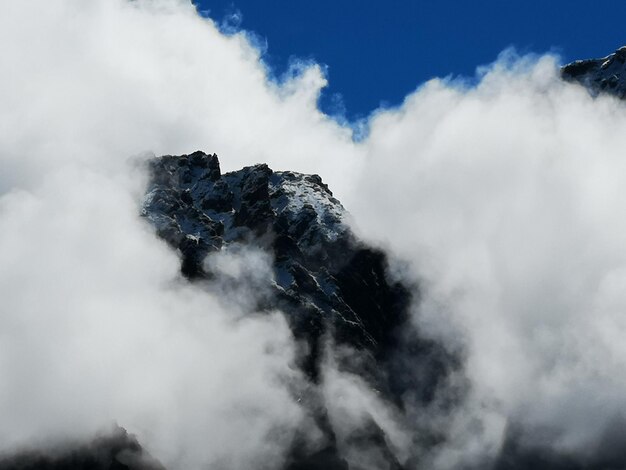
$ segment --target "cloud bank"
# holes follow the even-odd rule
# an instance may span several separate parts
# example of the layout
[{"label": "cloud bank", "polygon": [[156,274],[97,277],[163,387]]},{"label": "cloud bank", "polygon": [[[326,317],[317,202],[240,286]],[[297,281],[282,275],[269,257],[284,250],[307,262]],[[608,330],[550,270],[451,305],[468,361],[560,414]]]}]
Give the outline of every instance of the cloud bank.
[{"label": "cloud bank", "polygon": [[[418,88],[400,108],[375,112],[368,120],[369,135],[355,143],[350,129],[318,111],[316,101],[326,81],[319,65],[307,64],[282,83],[272,80],[259,52],[242,33],[225,35],[184,0],[48,0],[6,3],[0,18],[0,161],[0,286],[2,315],[0,319],[0,452],[54,440],[80,439],[117,421],[135,434],[169,468],[247,468],[262,461],[271,469],[283,463],[292,433],[308,419],[293,390],[308,386],[293,366],[297,348],[281,315],[242,317],[242,304],[187,285],[177,277],[178,260],[137,216],[143,180],[132,168],[132,157],[146,151],[174,155],[200,149],[218,153],[226,171],[262,161],[275,168],[320,174],[353,215],[355,227],[368,240],[386,247],[409,267],[401,275],[421,281],[422,295],[413,320],[417,328],[462,354],[469,393],[458,407],[442,416],[436,408],[416,410],[408,400],[400,417],[354,377],[337,372],[329,362],[323,390],[339,440],[366,412],[387,432],[401,461],[443,469],[492,461],[513,425],[521,430],[522,442],[582,455],[601,449],[607,428],[619,426],[626,400],[625,349],[626,223],[622,219],[625,190],[626,115],[622,103],[608,97],[591,98],[582,88],[560,81],[555,56],[517,58],[509,52],[481,71],[478,86],[436,79]],[[446,442],[419,460],[415,436],[425,420],[446,434]],[[226,257],[214,260],[229,274],[241,269],[241,260]],[[345,450],[355,468],[377,460]],[[266,260],[255,256],[261,274]]]}]

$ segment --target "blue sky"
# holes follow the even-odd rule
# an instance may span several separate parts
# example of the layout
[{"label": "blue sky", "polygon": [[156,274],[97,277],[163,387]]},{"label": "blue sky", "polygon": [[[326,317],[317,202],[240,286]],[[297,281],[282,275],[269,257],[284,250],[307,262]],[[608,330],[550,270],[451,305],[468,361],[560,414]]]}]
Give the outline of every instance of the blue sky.
[{"label": "blue sky", "polygon": [[231,13],[241,12],[241,28],[252,31],[268,46],[264,59],[278,75],[285,71],[291,58],[312,59],[327,66],[330,85],[324,92],[319,106],[327,112],[333,113],[343,108],[350,119],[361,118],[380,105],[395,105],[418,85],[431,77],[453,75],[473,76],[476,66],[492,62],[503,49],[514,45],[521,53],[557,51],[566,61],[606,55],[626,42],[623,20],[626,16],[626,2],[622,0],[491,0],[468,1],[464,0],[392,0],[387,2],[364,0],[274,0],[267,2],[256,0],[194,0],[198,10],[220,22]]}]

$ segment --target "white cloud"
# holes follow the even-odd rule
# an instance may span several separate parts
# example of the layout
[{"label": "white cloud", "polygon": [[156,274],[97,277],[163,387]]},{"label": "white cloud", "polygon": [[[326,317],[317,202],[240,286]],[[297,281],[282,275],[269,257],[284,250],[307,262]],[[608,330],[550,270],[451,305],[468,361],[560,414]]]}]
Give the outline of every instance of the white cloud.
[{"label": "white cloud", "polygon": [[[621,319],[625,306],[614,295],[620,288],[625,257],[626,224],[620,220],[625,195],[623,149],[626,124],[624,104],[606,96],[594,102],[583,89],[561,82],[553,57],[544,57],[533,63],[515,62],[509,68],[497,63],[474,89],[464,89],[433,80],[408,98],[400,109],[374,116],[367,145],[368,157],[360,184],[361,201],[351,208],[364,233],[387,242],[400,257],[412,260],[415,273],[427,287],[416,321],[439,337],[454,338],[467,350],[467,373],[473,386],[473,398],[484,417],[495,412],[518,421],[540,435],[542,443],[569,450],[593,450],[606,425],[624,404],[623,349],[617,339],[625,328]],[[369,198],[367,189],[385,184],[385,190]],[[493,403],[490,410],[481,410],[484,401]]]},{"label": "white cloud", "polygon": [[44,184],[31,193],[13,193],[2,197],[0,246],[2,299],[2,343],[0,365],[3,386],[0,401],[2,452],[35,441],[79,439],[92,435],[116,421],[138,435],[147,448],[173,468],[196,468],[203,464],[226,463],[228,468],[248,468],[259,457],[270,464],[280,462],[292,432],[304,417],[290,391],[301,379],[294,370],[295,352],[286,322],[278,315],[242,318],[234,304],[227,310],[226,303],[177,279],[178,257],[155,238],[144,221],[137,217],[137,208],[123,184],[88,170],[65,170],[46,177]]},{"label": "white cloud", "polygon": [[[201,149],[218,153],[225,170],[264,161],[274,168],[319,173],[352,213],[362,233],[407,260],[424,287],[415,322],[433,336],[463,348],[472,391],[466,405],[449,419],[450,444],[434,461],[439,468],[454,468],[456,460],[496,453],[509,417],[533,430],[550,429],[551,445],[568,449],[592,448],[613,416],[624,408],[626,350],[623,346],[626,223],[623,219],[626,134],[623,105],[609,98],[591,99],[581,88],[560,82],[553,57],[514,60],[507,56],[485,71],[477,88],[433,80],[410,95],[400,109],[381,111],[370,118],[370,136],[355,144],[349,131],[318,111],[315,102],[326,80],[319,66],[312,64],[283,84],[269,79],[258,53],[242,33],[226,36],[182,0],[44,0],[6,3],[0,18],[0,160],[0,291],[2,298],[0,362],[0,436],[5,448],[35,439],[89,434],[115,420],[137,434],[157,456],[175,468],[197,468],[206,463],[239,469],[259,461],[278,463],[304,413],[290,397],[288,383],[301,380],[291,367],[295,349],[284,321],[279,315],[241,319],[212,295],[176,280],[178,260],[136,216],[140,182],[129,172],[128,157],[147,150],[175,154]],[[333,381],[355,396],[401,442],[392,412],[347,375]],[[356,415],[348,408],[335,415],[349,423]]]}]

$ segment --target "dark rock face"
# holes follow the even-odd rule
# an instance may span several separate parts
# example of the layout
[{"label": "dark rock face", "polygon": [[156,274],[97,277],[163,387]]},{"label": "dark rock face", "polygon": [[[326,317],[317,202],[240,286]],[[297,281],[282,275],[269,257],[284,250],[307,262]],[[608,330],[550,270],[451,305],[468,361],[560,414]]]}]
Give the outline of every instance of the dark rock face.
[{"label": "dark rock face", "polygon": [[0,455],[0,469],[5,470],[166,470],[160,464],[145,453],[133,435],[129,435],[123,428],[117,428],[112,434],[97,438],[89,443],[72,447],[67,449],[56,449],[50,452],[30,451],[24,451],[16,455],[6,456]]},{"label": "dark rock face", "polygon": [[[149,162],[150,180],[142,213],[155,227],[159,235],[181,254],[183,274],[196,283],[215,276],[206,260],[214,253],[239,245],[253,246],[271,255],[273,276],[269,282],[270,294],[259,301],[256,309],[279,309],[284,312],[296,337],[308,343],[308,353],[302,360],[302,368],[314,383],[318,380],[322,344],[328,336],[338,345],[346,345],[360,351],[356,363],[348,359],[339,366],[360,375],[391,401],[397,401],[409,389],[425,402],[432,400],[437,384],[455,364],[442,348],[432,342],[402,333],[407,320],[412,291],[387,274],[387,259],[384,253],[357,240],[345,222],[346,211],[319,176],[287,172],[276,172],[262,164],[221,175],[217,156],[196,152],[189,155],[160,157]],[[316,418],[321,429],[325,429],[330,446],[313,455],[308,455],[295,445],[288,469],[344,469],[347,465],[338,455],[332,430],[323,411]],[[366,447],[368,442],[382,449],[391,468],[401,468],[387,448],[382,431],[373,423],[358,431],[360,445]],[[407,358],[423,365],[419,380],[398,372]]]},{"label": "dark rock face", "polygon": [[596,96],[601,93],[607,93],[622,99],[626,96],[626,46],[619,49],[612,54],[604,58],[596,59],[579,60],[564,66],[561,70],[562,77],[567,81],[577,82],[586,87],[592,95]]},{"label": "dark rock face", "polygon": [[524,470],[528,469],[547,470],[599,470],[622,469],[626,468],[626,438],[623,431],[626,423],[622,417],[618,417],[607,426],[597,444],[586,450],[582,455],[556,451],[547,444],[543,445],[524,446],[520,444],[522,440],[522,430],[513,426],[508,432],[499,456],[494,466],[494,470]]},{"label": "dark rock face", "polygon": [[196,152],[189,155],[161,157],[150,162],[151,181],[142,214],[153,223],[160,237],[181,253],[183,274],[192,279],[205,278],[212,275],[202,263],[207,255],[234,244],[251,244],[270,253],[274,260],[272,289],[275,295],[272,307],[278,307],[287,313],[296,335],[317,338],[330,327],[335,331],[335,339],[376,352],[391,342],[394,330],[406,320],[410,294],[400,283],[392,281],[386,273],[386,257],[382,252],[359,243],[343,221],[345,210],[319,176],[285,172],[275,172],[263,163],[221,176],[217,156]]}]

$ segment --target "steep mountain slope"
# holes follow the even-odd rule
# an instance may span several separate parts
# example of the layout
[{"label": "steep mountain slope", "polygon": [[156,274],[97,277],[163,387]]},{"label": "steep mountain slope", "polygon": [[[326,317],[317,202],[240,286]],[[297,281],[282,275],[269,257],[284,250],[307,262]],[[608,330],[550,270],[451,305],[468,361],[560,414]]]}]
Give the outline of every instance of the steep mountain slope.
[{"label": "steep mountain slope", "polygon": [[159,235],[182,253],[182,272],[191,279],[212,275],[203,262],[209,253],[243,244],[250,244],[269,251],[274,259],[274,278],[270,286],[282,309],[289,311],[296,333],[315,336],[321,334],[323,322],[331,322],[340,336],[360,346],[384,344],[393,327],[404,321],[410,293],[397,283],[390,282],[385,274],[385,257],[381,252],[359,245],[343,221],[345,210],[318,176],[284,172],[274,172],[263,163],[221,176],[217,156],[196,152],[189,155],[160,157],[149,164],[152,177],[143,213],[155,226]]},{"label": "steep mountain slope", "polygon": [[145,453],[135,437],[129,434],[123,428],[116,428],[112,433],[97,438],[89,442],[78,444],[61,449],[28,451],[21,452],[16,455],[4,456],[0,455],[0,468],[4,470],[139,470],[165,470],[160,464]]},{"label": "steep mountain slope", "polygon": [[[309,353],[302,358],[303,369],[315,384],[318,380],[322,349],[327,342],[352,347],[358,352],[356,361],[348,354],[339,366],[356,373],[391,401],[397,400],[409,389],[424,402],[431,400],[438,384],[457,363],[439,345],[403,331],[403,325],[409,321],[408,308],[414,291],[389,277],[387,270],[387,257],[383,252],[358,241],[345,222],[346,211],[319,176],[287,172],[275,172],[266,165],[260,164],[222,175],[216,155],[195,152],[189,155],[159,157],[149,162],[150,182],[142,214],[156,227],[158,235],[181,254],[181,270],[194,283],[219,278],[221,283],[228,282],[224,273],[215,272],[211,263],[212,255],[220,251],[237,251],[245,247],[253,247],[268,254],[272,262],[272,275],[259,290],[266,293],[255,300],[254,310],[280,309],[285,315],[296,338],[307,342]],[[344,468],[332,444],[325,452],[324,463],[311,461],[308,456],[299,455],[291,468]],[[421,365],[419,380],[398,373],[400,356],[404,361],[408,357]],[[380,430],[369,424],[360,438],[374,446],[385,442]],[[316,418],[327,431],[331,443],[333,434],[322,409]],[[395,465],[391,452],[389,463]]]},{"label": "steep mountain slope", "polygon": [[564,66],[561,71],[564,79],[568,81],[578,82],[587,88],[594,96],[600,93],[606,93],[614,95],[622,99],[626,97],[626,46],[620,48],[610,55],[602,58],[596,59],[579,60]]},{"label": "steep mountain slope", "polygon": [[345,210],[319,176],[273,171],[263,163],[221,176],[217,156],[196,152],[189,155],[161,157],[150,162],[151,178],[143,213],[155,226],[159,235],[182,254],[182,272],[191,279],[207,277],[213,274],[204,262],[207,255],[216,251],[251,245],[267,251],[273,259],[273,279],[268,284],[272,291],[267,302],[286,311],[297,335],[318,338],[328,325],[332,325],[336,338],[362,348],[379,351],[391,341],[395,328],[406,321],[410,291],[386,275],[386,256],[380,251],[358,242],[344,222]]}]

